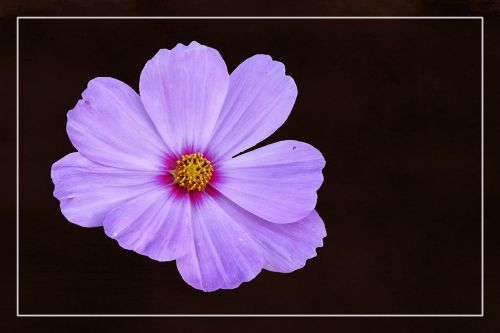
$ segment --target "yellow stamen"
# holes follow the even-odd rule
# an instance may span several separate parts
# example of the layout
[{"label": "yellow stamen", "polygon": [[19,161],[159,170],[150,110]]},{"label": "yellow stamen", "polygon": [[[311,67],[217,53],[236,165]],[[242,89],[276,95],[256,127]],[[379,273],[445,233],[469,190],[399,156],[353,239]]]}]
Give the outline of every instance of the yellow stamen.
[{"label": "yellow stamen", "polygon": [[189,191],[195,190],[200,191],[204,190],[212,177],[213,173],[213,167],[210,161],[204,157],[202,153],[195,153],[191,154],[182,155],[181,159],[176,161],[177,166],[176,169],[171,171],[175,179],[175,183]]}]

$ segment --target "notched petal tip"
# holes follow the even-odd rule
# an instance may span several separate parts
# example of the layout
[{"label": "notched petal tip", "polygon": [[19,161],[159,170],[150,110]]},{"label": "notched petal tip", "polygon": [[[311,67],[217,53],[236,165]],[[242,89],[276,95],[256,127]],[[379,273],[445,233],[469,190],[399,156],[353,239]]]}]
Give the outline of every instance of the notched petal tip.
[{"label": "notched petal tip", "polygon": [[257,54],[245,60],[242,64],[248,63],[252,63],[256,68],[256,69],[261,71],[261,73],[266,75],[275,74],[273,75],[279,74],[288,77],[290,77],[286,75],[286,66],[281,62],[272,58],[270,55],[264,54]]},{"label": "notched petal tip", "polygon": [[[183,281],[193,288],[199,291],[204,293],[208,293],[215,292],[223,290],[231,290],[236,289],[243,285],[244,283],[248,283],[254,279],[262,272],[263,268],[262,267],[259,271],[254,273],[254,274],[240,280],[235,281],[231,284],[212,286],[206,286],[200,281],[193,280],[186,276],[181,276],[183,279]],[[179,264],[179,260],[176,260],[177,268],[180,272]]]},{"label": "notched petal tip", "polygon": [[186,45],[182,43],[177,43],[173,48],[169,49],[165,48],[158,51],[149,61],[153,60],[156,58],[160,57],[159,59],[165,56],[181,57],[185,55],[189,55],[193,52],[202,51],[207,51],[212,53],[216,53],[220,57],[220,53],[215,49],[205,45],[199,43],[195,41],[193,41]]},{"label": "notched petal tip", "polygon": [[171,50],[180,49],[190,49],[205,48],[209,48],[209,47],[199,43],[196,41],[191,41],[190,43],[186,45],[182,43],[177,43],[175,47]]}]

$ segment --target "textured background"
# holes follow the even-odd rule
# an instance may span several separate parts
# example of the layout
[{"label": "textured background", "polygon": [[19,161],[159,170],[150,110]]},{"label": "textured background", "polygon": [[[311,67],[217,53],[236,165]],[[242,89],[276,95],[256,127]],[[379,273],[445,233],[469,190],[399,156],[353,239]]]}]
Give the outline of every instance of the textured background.
[{"label": "textured background", "polygon": [[[163,330],[192,333],[193,329],[244,331],[318,330],[359,332],[444,332],[493,332],[497,322],[494,313],[500,298],[498,271],[499,247],[494,235],[498,233],[499,166],[500,100],[498,81],[500,73],[500,4],[490,0],[318,1],[292,1],[282,4],[256,0],[239,2],[196,0],[168,1],[47,1],[15,0],[0,3],[0,61],[6,65],[0,85],[4,111],[0,129],[0,146],[6,157],[2,164],[4,240],[0,244],[4,272],[0,289],[1,331],[98,331],[102,329],[126,331]],[[486,286],[484,318],[431,318],[227,319],[85,319],[15,318],[15,62],[15,15],[398,15],[423,16],[485,15],[485,122]],[[167,22],[92,23],[39,21],[23,26],[21,44],[21,65],[21,300],[21,312],[151,312],[273,312],[325,312],[348,313],[371,312],[479,312],[479,290],[479,40],[480,26],[476,21],[430,22],[333,22],[234,24],[215,22],[178,25]],[[235,291],[204,295],[183,284],[172,263],[158,264],[121,248],[98,229],[88,230],[67,223],[58,211],[57,200],[51,197],[50,164],[72,149],[64,131],[66,111],[75,104],[89,79],[99,75],[114,76],[137,88],[139,71],[157,49],[196,39],[219,49],[231,70],[245,58],[257,52],[268,53],[285,64],[299,86],[299,98],[288,122],[266,142],[287,138],[303,139],[319,147],[327,158],[326,181],[320,192],[319,210],[330,232],[318,256],[301,271],[288,275],[265,272]]]},{"label": "textured background", "polygon": [[[480,313],[480,20],[322,20],[229,20],[221,21],[199,20],[109,20],[21,20],[20,25],[20,156],[21,162],[20,209],[20,306],[21,313],[454,313]],[[52,197],[51,164],[73,150],[65,133],[66,111],[73,107],[89,80],[97,76],[113,76],[137,88],[140,72],[145,62],[160,48],[194,40],[219,49],[230,70],[254,53],[266,53],[285,63],[288,72],[297,82],[299,95],[290,119],[266,143],[289,138],[308,142],[320,149],[326,158],[325,181],[319,192],[318,211],[326,223],[328,235],[318,257],[308,262],[305,268],[292,274],[262,273],[253,281],[235,290],[204,294],[183,283],[174,263],[159,263],[121,248],[105,236],[102,229],[85,229],[68,223],[59,211],[58,201]]]}]

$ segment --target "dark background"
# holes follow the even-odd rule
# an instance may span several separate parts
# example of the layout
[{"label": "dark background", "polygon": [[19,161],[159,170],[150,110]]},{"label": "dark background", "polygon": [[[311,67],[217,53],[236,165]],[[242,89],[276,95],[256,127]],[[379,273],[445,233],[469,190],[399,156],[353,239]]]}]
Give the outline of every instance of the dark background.
[{"label": "dark background", "polygon": [[[39,313],[150,313],[375,314],[469,314],[481,312],[481,209],[481,20],[20,20],[20,313]],[[299,93],[293,112],[284,126],[262,144],[287,139],[306,141],[318,148],[326,158],[325,181],[319,192],[318,211],[326,223],[328,235],[316,259],[309,261],[305,268],[291,274],[265,272],[237,289],[205,294],[192,288],[181,279],[174,263],[161,263],[120,248],[116,242],[106,237],[101,228],[85,229],[67,222],[60,212],[57,200],[52,197],[51,164],[73,150],[65,132],[66,112],[73,107],[89,80],[97,76],[111,76],[126,82],[136,89],[143,64],[161,48],[171,48],[178,42],[188,43],[194,39],[219,50],[231,71],[246,58],[257,53],[269,54],[286,64],[287,72],[297,82]]]},{"label": "dark background", "polygon": [[[326,0],[305,2],[300,0],[281,1],[257,0],[243,0],[236,2],[229,0],[154,0],[148,1],[132,0],[6,0],[0,3],[0,62],[3,68],[0,83],[0,96],[3,111],[0,123],[0,146],[4,157],[0,166],[2,177],[1,203],[3,208],[0,216],[3,226],[0,247],[2,273],[0,282],[0,331],[5,332],[94,332],[104,331],[109,332],[120,331],[124,332],[167,331],[179,332],[208,331],[254,332],[309,331],[364,332],[498,332],[497,312],[500,307],[500,286],[499,270],[500,248],[497,236],[500,231],[498,227],[500,212],[497,207],[500,199],[500,161],[499,157],[500,143],[500,87],[499,83],[500,71],[500,2],[490,0],[383,0],[379,1],[363,0]],[[66,15],[84,16],[121,15],[131,16],[144,15],[199,15],[230,15],[247,16],[252,15],[321,16],[325,15],[340,16],[350,15],[359,16],[484,16],[485,36],[484,52],[485,64],[485,147],[485,180],[484,184],[485,216],[485,316],[481,318],[36,318],[16,317],[16,276],[15,272],[16,262],[16,188],[15,184],[16,128],[16,15],[49,15],[53,16]],[[304,270],[288,275],[265,273],[260,275],[253,281],[234,291],[239,294],[246,288],[254,288],[271,278],[277,280],[278,287],[286,282],[282,279],[296,280],[307,271],[318,279],[327,272],[330,277],[335,266],[335,284],[342,283],[336,290],[345,296],[344,303],[340,303],[339,299],[327,294],[324,289],[320,290],[323,296],[314,296],[315,300],[332,308],[341,306],[347,311],[346,302],[357,303],[353,312],[363,311],[362,302],[366,306],[370,305],[369,311],[386,311],[390,302],[391,307],[403,312],[399,305],[406,310],[416,308],[423,289],[426,297],[425,307],[430,311],[438,304],[441,310],[455,310],[464,312],[479,311],[479,291],[478,260],[479,241],[473,235],[478,233],[478,223],[470,221],[471,235],[468,245],[474,252],[469,261],[471,265],[476,266],[474,270],[464,268],[461,278],[470,273],[469,283],[460,284],[450,302],[440,299],[442,287],[448,294],[447,280],[454,280],[456,284],[460,278],[447,277],[452,273],[442,271],[438,265],[448,265],[447,260],[461,261],[459,255],[446,256],[446,261],[431,261],[435,264],[426,272],[433,272],[434,276],[442,282],[441,288],[436,288],[437,284],[413,277],[415,281],[421,281],[420,290],[413,292],[413,298],[396,297],[395,290],[405,291],[399,295],[408,296],[412,293],[411,288],[397,289],[401,284],[401,277],[410,277],[413,272],[420,276],[416,261],[404,260],[400,251],[411,248],[410,242],[405,242],[405,238],[414,240],[416,236],[406,232],[399,237],[395,233],[408,220],[393,222],[389,229],[389,221],[382,220],[383,224],[378,229],[373,215],[362,223],[359,217],[363,211],[363,206],[353,212],[352,205],[349,212],[341,207],[349,204],[349,191],[342,193],[335,182],[344,179],[344,184],[352,177],[353,173],[348,177],[338,175],[340,163],[347,163],[335,155],[332,161],[329,157],[328,167],[334,171],[320,191],[320,201],[318,207],[326,221],[325,210],[334,211],[335,221],[327,221],[329,234],[325,242],[325,247],[319,250],[319,257],[309,262]],[[77,280],[73,279],[72,286],[58,278],[59,273],[67,276],[67,267],[54,265],[54,260],[45,256],[48,252],[60,260],[67,251],[77,251],[85,245],[88,251],[93,250],[87,246],[95,241],[107,245],[107,251],[102,253],[108,258],[114,253],[124,258],[122,262],[130,264],[131,260],[141,261],[140,256],[121,249],[114,242],[103,235],[102,230],[87,230],[71,225],[58,213],[56,200],[50,197],[49,168],[51,163],[72,149],[64,132],[64,112],[75,103],[88,80],[98,75],[114,75],[133,86],[137,87],[138,74],[144,63],[159,47],[172,47],[176,42],[189,40],[180,40],[180,36],[173,38],[170,46],[167,35],[163,34],[161,40],[153,41],[158,44],[150,50],[142,50],[145,57],[139,57],[134,61],[127,62],[126,67],[119,72],[117,66],[103,66],[104,72],[79,73],[80,78],[75,77],[83,63],[70,64],[71,72],[62,88],[67,84],[74,84],[70,99],[63,102],[61,98],[51,98],[62,109],[54,111],[59,125],[55,129],[60,140],[57,144],[60,148],[50,154],[52,160],[45,156],[43,163],[36,162],[33,166],[21,166],[30,173],[38,173],[46,188],[38,189],[22,183],[22,190],[41,192],[49,196],[42,198],[41,194],[38,200],[47,200],[47,208],[25,208],[23,214],[31,211],[32,220],[37,220],[45,225],[36,229],[41,234],[31,245],[24,241],[21,251],[22,261],[21,271],[25,280],[29,281],[27,263],[31,264],[36,260],[41,262],[33,265],[31,269],[50,263],[55,267],[51,277],[46,277],[42,288],[54,287],[55,284],[66,284],[67,288],[85,288],[89,275]],[[54,291],[41,291],[32,287],[31,294],[23,293],[21,312],[31,310],[27,307],[54,311],[53,298],[58,303],[62,298],[65,305],[72,303],[82,303],[82,299],[85,295],[79,294],[79,300],[69,294],[61,295],[59,286],[59,296]],[[210,45],[219,49],[227,62],[230,70],[247,57],[259,51],[255,42],[246,44],[236,32],[224,30],[221,35],[233,35],[234,41],[244,48],[239,50],[240,54],[235,59],[229,58],[230,53],[237,49],[222,47],[221,40]],[[42,230],[51,226],[61,227],[77,241],[70,246],[60,249],[63,254],[55,254],[55,245],[49,246],[50,251],[45,250],[39,245],[48,234]],[[299,82],[299,97],[290,120],[273,137],[277,139],[290,130],[299,126],[299,122],[294,118],[299,117],[299,105],[309,105],[312,101],[304,102],[305,86]],[[351,82],[350,84],[354,89],[349,100],[338,94],[335,102],[348,106],[342,110],[336,110],[336,117],[340,117],[340,111],[346,114],[354,114],[351,104],[360,103],[361,98],[368,100],[368,95],[353,94],[362,87]],[[172,266],[166,263],[162,269],[170,271],[157,278],[163,289],[166,279],[193,294],[197,291],[186,289]],[[351,65],[354,69],[369,66],[366,61],[373,52],[373,47],[364,47],[363,42],[350,47],[351,53],[365,54],[362,59],[366,62]],[[128,293],[133,287],[111,294],[105,290],[99,290],[111,298],[104,304],[109,307],[119,308],[123,298],[123,293]],[[313,294],[312,288],[318,289],[315,284],[305,284],[276,296],[276,302],[285,295],[299,292],[303,298]],[[157,288],[150,295],[138,295],[137,299],[150,299],[149,304],[160,302],[164,305],[170,297]],[[288,72],[298,81],[300,68],[292,70],[291,55],[282,56],[273,51],[272,56],[286,63]],[[376,268],[381,272],[390,259],[399,266],[392,266],[392,272],[387,274],[388,279],[381,286],[382,274],[375,281],[373,272]],[[394,44],[391,52],[381,50],[377,60],[386,64],[387,68],[377,68],[379,72],[389,71],[393,64],[383,58],[388,55],[394,54],[394,50],[400,48],[400,44]],[[48,89],[46,82],[50,83],[52,76],[63,74],[60,68],[44,78],[38,78],[42,83],[35,89],[43,89],[51,94],[58,94],[57,89]],[[84,264],[103,260],[101,252],[93,257],[83,256],[76,258],[66,258],[66,264],[72,260]],[[128,38],[122,37],[125,41],[126,52],[118,56],[124,63],[128,53],[140,52],[140,45],[128,44]],[[425,25],[414,27],[409,39],[418,38],[424,46],[417,52],[424,52],[427,44],[424,37],[418,37]],[[53,29],[60,34],[58,40],[67,44],[74,34],[83,34],[73,27],[70,31],[63,32]],[[478,44],[479,27],[470,21],[471,29],[463,27],[459,31],[467,30],[475,36],[467,40]],[[294,138],[302,138],[319,146],[316,135],[301,131]],[[287,27],[286,21],[278,31],[266,31],[259,36],[263,42],[271,34],[279,32],[283,36]],[[381,41],[393,39],[398,32],[391,29],[379,34]],[[338,148],[336,155],[342,151],[346,154],[351,143],[330,142]],[[388,240],[381,237],[388,234],[393,230],[392,244],[398,244],[398,248],[393,251],[389,251]],[[87,288],[94,295],[87,298],[83,305],[91,304],[96,311],[103,298],[92,302],[88,300],[98,293]],[[342,237],[338,235],[341,229],[352,228],[350,241],[358,237],[356,244],[350,244],[344,230]],[[74,53],[85,52],[86,44],[91,44],[96,41],[86,40],[74,49]],[[443,66],[461,55],[451,54],[440,57]],[[348,79],[352,76],[369,75],[358,70],[346,70],[344,74]],[[354,30],[344,33],[338,32],[334,35],[344,38],[344,48]],[[463,292],[463,288],[467,288],[468,294],[467,299],[455,306],[455,302]],[[433,237],[432,228],[436,227],[425,221],[419,221],[427,226],[421,229]],[[66,233],[55,238],[50,235],[51,243],[66,242]],[[376,32],[373,26],[363,29],[357,25],[357,29],[365,35]],[[208,30],[195,32],[200,34],[204,33],[211,36],[211,40],[198,40],[208,43],[218,36]],[[385,198],[365,195],[364,197],[383,205]],[[338,49],[339,52],[333,52],[331,56],[341,56],[346,59],[350,58],[348,53]],[[359,84],[365,84],[363,91],[373,90],[377,91],[386,90],[383,85],[372,89],[367,89],[366,82],[360,81]],[[210,293],[209,298],[217,297],[222,302],[228,302],[228,297]],[[327,200],[325,192],[336,193],[337,201]],[[336,80],[335,89],[343,88],[347,82],[332,78]],[[476,105],[470,119],[477,123],[478,112]],[[411,54],[407,52],[409,69],[415,65]],[[116,274],[116,280],[131,279],[131,273],[127,276]],[[230,304],[242,303],[239,296],[234,296]],[[345,126],[342,133],[344,137],[353,136]],[[419,247],[415,243],[414,252],[420,251],[426,253],[425,247]],[[477,157],[470,156],[469,162],[477,165]],[[110,38],[112,42],[121,35],[119,31]],[[447,239],[455,236],[447,235],[443,228],[440,232]],[[352,283],[342,278],[348,275],[353,276]],[[181,298],[174,298],[175,302],[182,303],[187,294]],[[141,281],[139,288],[146,288],[148,282]],[[309,120],[306,126],[321,126]],[[370,303],[370,298],[375,292],[379,296]],[[45,50],[45,58],[50,59],[50,50]],[[429,38],[437,39],[441,29]],[[264,299],[271,297],[260,294],[255,298]],[[314,31],[307,40],[319,34],[319,31]],[[326,258],[333,256],[337,257],[337,263]],[[348,161],[357,168],[361,168],[361,164]],[[46,110],[38,109],[40,113],[53,109],[54,104]],[[471,84],[471,89],[478,90],[478,84]],[[405,74],[394,71],[397,76],[404,78]],[[442,37],[442,41],[449,46],[451,42]],[[345,292],[342,287],[348,284],[352,285]],[[372,92],[370,96],[380,99],[377,93]],[[245,291],[246,300],[253,292]],[[451,34],[465,44],[458,34]],[[332,127],[331,135],[340,136],[339,132],[335,133]],[[106,265],[112,264],[121,267],[109,259]],[[408,94],[412,89],[407,86],[404,93]],[[69,312],[75,309],[68,306],[64,311]],[[29,259],[28,254],[37,256],[37,259]],[[165,298],[158,301],[157,292]],[[50,125],[48,120],[38,126]],[[105,60],[98,57],[100,50],[93,59]],[[367,171],[374,161],[368,161]],[[457,228],[450,228],[448,232],[456,232]],[[30,281],[40,279],[40,273]],[[44,256],[34,252],[36,247]],[[320,94],[314,94],[314,99],[318,100]],[[358,187],[366,192],[358,180]],[[29,284],[24,283],[21,288],[28,288]],[[274,285],[269,292],[274,293],[276,289]],[[85,71],[92,67],[87,62]],[[461,181],[457,179],[457,183],[453,188],[458,187]],[[412,224],[414,230],[419,229],[416,224]],[[141,43],[148,38],[142,35]],[[374,71],[377,67],[372,63],[371,67]],[[332,49],[337,41],[332,40]],[[318,274],[318,270],[321,265],[323,270]],[[331,122],[329,126],[340,126]],[[366,225],[372,225],[371,229],[366,229]],[[149,310],[145,305],[141,311]],[[468,145],[478,145],[470,141]],[[319,147],[324,151],[324,143]],[[355,191],[351,188],[351,198]],[[433,258],[427,253],[425,258]],[[160,32],[148,31],[148,34]],[[61,34],[66,34],[67,38],[63,38]],[[22,138],[28,138],[27,132]],[[385,211],[388,215],[394,211]],[[313,304],[317,309],[321,305]],[[313,116],[312,110],[306,109]],[[432,195],[431,190],[425,195]],[[461,231],[461,238],[466,233]],[[327,88],[315,84],[322,89]],[[23,177],[29,175],[25,171]],[[384,248],[387,255],[382,254]],[[477,219],[476,211],[473,218]],[[45,36],[45,41],[51,37]],[[478,66],[475,60],[473,66]],[[474,148],[472,154],[477,154]],[[44,164],[44,169],[38,165]],[[478,200],[475,194],[473,200]],[[325,263],[327,259],[332,264]],[[431,293],[437,293],[435,298]],[[400,304],[395,304],[399,298]],[[262,304],[256,301],[252,304]],[[357,266],[358,272],[353,271]],[[27,123],[28,119],[21,119]],[[456,81],[449,84],[458,84]],[[441,255],[437,252],[432,255]],[[437,243],[440,247],[445,245]],[[365,295],[369,290],[371,294]],[[112,48],[119,47],[115,44]],[[301,50],[300,54],[306,54]],[[364,23],[360,21],[355,24]]]}]

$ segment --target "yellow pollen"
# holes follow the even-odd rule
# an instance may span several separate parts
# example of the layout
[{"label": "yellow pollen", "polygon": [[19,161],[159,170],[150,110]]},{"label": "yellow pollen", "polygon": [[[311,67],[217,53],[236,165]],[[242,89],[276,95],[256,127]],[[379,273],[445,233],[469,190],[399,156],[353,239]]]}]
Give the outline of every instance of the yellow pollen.
[{"label": "yellow pollen", "polygon": [[213,167],[210,161],[204,157],[201,153],[185,154],[180,159],[176,161],[176,169],[171,171],[175,178],[175,183],[189,191],[195,190],[200,191],[204,190],[212,177],[213,173]]}]

